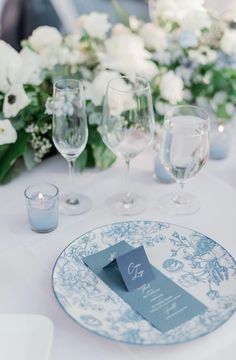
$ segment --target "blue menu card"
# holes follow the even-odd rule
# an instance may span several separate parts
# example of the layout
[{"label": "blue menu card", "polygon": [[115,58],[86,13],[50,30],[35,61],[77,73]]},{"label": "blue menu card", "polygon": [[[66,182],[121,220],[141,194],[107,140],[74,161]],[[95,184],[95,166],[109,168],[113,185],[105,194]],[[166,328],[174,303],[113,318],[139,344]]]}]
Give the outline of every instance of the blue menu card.
[{"label": "blue menu card", "polygon": [[108,269],[115,266],[118,267],[123,280],[128,291],[130,291],[140,287],[142,285],[149,282],[154,279],[154,275],[150,264],[143,246],[141,246],[130,250],[126,253],[115,257],[115,258],[112,262],[105,266],[104,265],[104,269]]},{"label": "blue menu card", "polygon": [[[128,304],[155,327],[162,332],[168,331],[178,326],[196,316],[205,312],[207,308],[205,305],[167,277],[151,265],[151,272],[153,280],[146,282],[147,278],[139,287],[134,286],[134,290],[128,291],[132,289],[132,285],[130,285],[130,279],[124,279],[125,271],[131,262],[135,263],[134,259],[140,259],[136,254],[132,257],[133,250],[140,250],[132,248],[128,243],[122,241],[112,246],[93,255],[85,257],[83,260],[86,265],[106,284]],[[132,262],[121,261],[119,266],[119,261],[123,256]],[[147,263],[143,268],[149,271]],[[143,261],[143,254],[141,250],[141,261]]]}]

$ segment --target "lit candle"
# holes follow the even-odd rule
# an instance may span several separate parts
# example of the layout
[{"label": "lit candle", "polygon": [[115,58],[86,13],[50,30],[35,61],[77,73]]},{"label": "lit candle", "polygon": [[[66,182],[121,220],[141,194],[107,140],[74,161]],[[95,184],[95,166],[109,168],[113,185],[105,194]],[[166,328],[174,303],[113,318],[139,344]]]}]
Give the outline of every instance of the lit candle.
[{"label": "lit candle", "polygon": [[209,155],[211,159],[218,160],[224,159],[228,157],[230,149],[230,134],[228,130],[224,125],[220,124],[217,128],[212,131],[210,138],[210,150]]},{"label": "lit candle", "polygon": [[57,187],[51,184],[41,184],[28,187],[25,191],[25,195],[27,203],[29,223],[30,223],[31,229],[37,232],[42,233],[50,232],[56,228],[58,224],[58,191]]}]

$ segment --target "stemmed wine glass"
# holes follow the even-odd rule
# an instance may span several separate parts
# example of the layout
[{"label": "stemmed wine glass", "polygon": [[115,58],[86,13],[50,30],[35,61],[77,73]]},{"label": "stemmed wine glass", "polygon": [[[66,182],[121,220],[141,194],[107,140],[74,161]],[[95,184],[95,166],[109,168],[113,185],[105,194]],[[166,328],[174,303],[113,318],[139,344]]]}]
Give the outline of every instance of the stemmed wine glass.
[{"label": "stemmed wine glass", "polygon": [[164,122],[161,146],[161,160],[167,171],[171,176],[180,186],[180,191],[176,193],[166,195],[159,200],[159,208],[172,215],[181,215],[194,213],[199,209],[200,205],[199,201],[191,194],[184,192],[184,186],[187,180],[195,175],[203,167],[207,160],[209,147],[209,131],[210,123],[208,113],[203,109],[198,107],[187,105],[174,106],[166,115]]},{"label": "stemmed wine glass", "polygon": [[146,203],[145,199],[141,196],[130,191],[129,184],[129,173],[130,161],[139,154],[149,145],[153,138],[154,132],[154,121],[151,92],[149,84],[145,79],[138,77],[133,79],[123,76],[124,77],[115,78],[110,81],[108,85],[104,101],[103,112],[103,118],[101,128],[102,137],[104,142],[110,150],[123,159],[127,167],[126,183],[127,189],[125,193],[117,194],[108,199],[107,203],[110,209],[115,213],[121,215],[133,215],[141,212],[145,209]]},{"label": "stemmed wine glass", "polygon": [[88,137],[88,130],[86,116],[85,93],[82,82],[74,79],[61,79],[54,83],[53,99],[52,103],[53,123],[53,141],[55,146],[64,158],[68,161],[71,186],[71,191],[69,194],[62,196],[60,206],[62,213],[69,215],[77,215],[88,211],[91,207],[91,203],[90,199],[83,195],[75,193],[74,186],[74,167],[75,161],[83,151],[86,145]]}]

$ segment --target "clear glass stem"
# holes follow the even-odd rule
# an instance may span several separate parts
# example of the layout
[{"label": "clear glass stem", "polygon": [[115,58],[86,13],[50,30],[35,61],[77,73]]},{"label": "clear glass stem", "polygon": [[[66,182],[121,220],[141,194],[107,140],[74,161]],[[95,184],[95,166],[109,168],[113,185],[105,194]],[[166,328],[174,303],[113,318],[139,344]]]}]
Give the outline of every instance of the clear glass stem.
[{"label": "clear glass stem", "polygon": [[123,204],[128,206],[132,204],[133,202],[133,201],[130,190],[130,160],[125,160],[126,167],[125,182],[126,191],[124,195],[122,200]]},{"label": "clear glass stem", "polygon": [[69,167],[69,171],[70,187],[70,193],[69,197],[67,201],[68,204],[73,205],[77,205],[79,202],[75,194],[74,187],[74,183],[75,165],[75,160],[68,160]]},{"label": "clear glass stem", "polygon": [[179,182],[180,187],[180,191],[174,195],[173,199],[172,199],[175,204],[178,205],[185,205],[189,202],[188,201],[185,195],[184,190],[185,183],[183,182]]}]

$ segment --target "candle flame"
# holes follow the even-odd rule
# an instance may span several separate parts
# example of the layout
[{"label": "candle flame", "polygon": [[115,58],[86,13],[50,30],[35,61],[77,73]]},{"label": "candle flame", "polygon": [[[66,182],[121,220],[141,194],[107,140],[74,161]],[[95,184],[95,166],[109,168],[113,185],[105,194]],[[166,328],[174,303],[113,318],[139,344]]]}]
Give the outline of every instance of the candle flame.
[{"label": "candle flame", "polygon": [[219,125],[218,127],[218,131],[221,133],[224,132],[224,125]]},{"label": "candle flame", "polygon": [[44,197],[42,193],[40,193],[38,194],[38,198],[40,201],[44,200]]}]

